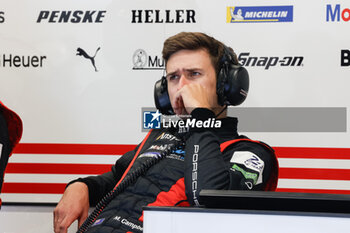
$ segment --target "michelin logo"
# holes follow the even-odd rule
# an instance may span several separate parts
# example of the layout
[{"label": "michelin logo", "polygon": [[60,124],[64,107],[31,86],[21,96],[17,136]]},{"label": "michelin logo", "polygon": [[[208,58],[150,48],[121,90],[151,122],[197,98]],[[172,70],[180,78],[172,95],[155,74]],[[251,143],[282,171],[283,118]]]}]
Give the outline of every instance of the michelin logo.
[{"label": "michelin logo", "polygon": [[237,6],[235,7],[227,7],[227,23],[242,23],[246,22],[250,23],[259,22],[293,22],[293,6],[248,6],[250,7],[244,6]]}]

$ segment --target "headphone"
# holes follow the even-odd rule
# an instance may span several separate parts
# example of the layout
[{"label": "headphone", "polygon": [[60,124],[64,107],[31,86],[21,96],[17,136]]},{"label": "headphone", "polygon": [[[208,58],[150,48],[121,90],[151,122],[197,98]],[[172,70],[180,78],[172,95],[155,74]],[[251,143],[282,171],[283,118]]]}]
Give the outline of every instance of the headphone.
[{"label": "headphone", "polygon": [[[249,75],[247,70],[239,64],[233,51],[226,46],[224,46],[224,53],[220,61],[220,67],[219,71],[217,75],[217,89],[218,103],[222,106],[227,105],[231,105],[235,106],[239,105],[244,102],[247,96],[249,88]],[[156,108],[164,115],[174,115],[167,89],[167,80],[164,75],[162,78],[155,83],[154,90],[154,96]]]}]

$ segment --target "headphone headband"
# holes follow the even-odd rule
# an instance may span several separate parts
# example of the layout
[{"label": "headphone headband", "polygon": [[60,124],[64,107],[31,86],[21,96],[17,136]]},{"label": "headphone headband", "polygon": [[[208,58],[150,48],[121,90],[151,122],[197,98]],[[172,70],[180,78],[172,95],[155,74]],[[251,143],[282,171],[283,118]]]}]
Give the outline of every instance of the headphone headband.
[{"label": "headphone headband", "polygon": [[[217,75],[217,89],[218,103],[223,106],[224,105],[233,105],[235,106],[243,103],[247,96],[249,88],[249,76],[247,70],[238,63],[235,53],[228,47],[224,45],[224,49],[222,57],[220,60],[220,67],[219,71]],[[167,81],[165,75],[161,79],[156,82],[154,88],[154,92],[155,104],[157,108],[162,114],[169,115],[173,115],[174,113],[171,105],[170,100],[167,89]]]}]

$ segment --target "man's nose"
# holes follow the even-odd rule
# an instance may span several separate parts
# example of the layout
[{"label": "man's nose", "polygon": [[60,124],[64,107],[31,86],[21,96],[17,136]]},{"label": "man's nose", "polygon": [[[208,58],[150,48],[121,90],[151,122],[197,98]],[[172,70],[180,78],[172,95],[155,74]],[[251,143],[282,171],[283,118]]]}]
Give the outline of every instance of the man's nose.
[{"label": "man's nose", "polygon": [[186,76],[185,74],[181,74],[179,82],[179,89],[181,89],[181,88],[189,83],[189,81]]}]

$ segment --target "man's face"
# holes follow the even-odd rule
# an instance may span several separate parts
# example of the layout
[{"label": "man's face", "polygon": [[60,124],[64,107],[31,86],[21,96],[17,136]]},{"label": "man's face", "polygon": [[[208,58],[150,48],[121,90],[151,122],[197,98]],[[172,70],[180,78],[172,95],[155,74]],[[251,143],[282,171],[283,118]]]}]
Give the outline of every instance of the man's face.
[{"label": "man's face", "polygon": [[[171,103],[172,106],[176,114],[186,114],[191,113],[185,109],[200,107],[208,107],[215,112],[220,108],[217,101],[216,86],[216,73],[211,61],[209,54],[206,49],[200,49],[198,50],[181,50],[175,53],[168,59],[166,68],[167,72],[168,91]],[[184,102],[179,104],[180,101]],[[184,87],[188,85],[185,89]]]}]

